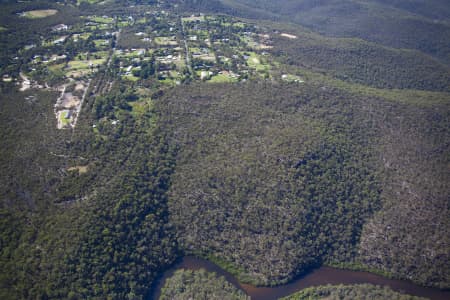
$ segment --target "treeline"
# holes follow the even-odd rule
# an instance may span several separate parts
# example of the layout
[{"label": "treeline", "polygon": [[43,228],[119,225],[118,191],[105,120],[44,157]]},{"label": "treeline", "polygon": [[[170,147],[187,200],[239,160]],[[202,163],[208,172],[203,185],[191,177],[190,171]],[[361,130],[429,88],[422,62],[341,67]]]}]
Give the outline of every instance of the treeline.
[{"label": "treeline", "polygon": [[449,91],[450,68],[429,57],[418,52],[411,51],[390,49],[358,40],[352,39],[341,39],[327,38],[299,31],[297,39],[289,39],[273,34],[275,47],[271,52],[276,56],[282,59],[284,63],[328,74],[345,81],[381,88],[415,89],[437,91]]},{"label": "treeline", "polygon": [[172,300],[195,299],[203,299],[220,300],[224,299],[231,300],[246,300],[250,299],[244,292],[238,289],[231,284],[223,277],[219,277],[214,273],[209,273],[202,269],[193,271],[194,270],[184,270],[182,269],[175,272],[171,277],[167,279],[161,291],[160,300]]},{"label": "treeline", "polygon": [[349,300],[354,299],[359,299],[382,300],[386,299],[399,300],[418,300],[426,298],[417,297],[401,293],[394,291],[387,287],[384,287],[367,284],[361,284],[357,285],[338,285],[334,286],[330,285],[310,288],[305,289],[288,297],[283,298],[283,300],[308,300],[331,299]]}]

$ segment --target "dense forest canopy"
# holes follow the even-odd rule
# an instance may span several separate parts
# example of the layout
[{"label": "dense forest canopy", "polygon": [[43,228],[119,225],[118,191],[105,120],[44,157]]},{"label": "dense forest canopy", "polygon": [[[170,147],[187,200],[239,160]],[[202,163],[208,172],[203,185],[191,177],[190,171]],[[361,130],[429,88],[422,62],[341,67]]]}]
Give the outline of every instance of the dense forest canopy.
[{"label": "dense forest canopy", "polygon": [[[320,265],[369,271],[431,287],[450,288],[450,170],[450,10],[447,1],[384,0],[308,1],[187,0],[167,1],[69,0],[59,1],[0,1],[0,271],[0,299],[148,299],[160,276],[180,257],[187,254],[208,258],[236,276],[240,281],[262,285],[280,285]],[[184,299],[194,291],[205,297],[247,298],[222,278],[203,272],[180,271],[166,284],[164,297]],[[404,297],[391,291],[370,286],[345,287],[335,286],[302,291],[291,299],[335,297]]]}]

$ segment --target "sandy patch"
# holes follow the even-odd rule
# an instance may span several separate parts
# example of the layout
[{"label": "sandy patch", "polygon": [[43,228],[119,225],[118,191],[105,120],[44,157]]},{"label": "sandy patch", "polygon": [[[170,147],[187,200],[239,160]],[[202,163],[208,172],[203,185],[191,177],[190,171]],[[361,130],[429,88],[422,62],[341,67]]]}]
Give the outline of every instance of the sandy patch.
[{"label": "sandy patch", "polygon": [[71,171],[78,171],[79,174],[82,174],[87,173],[88,169],[88,168],[87,164],[86,166],[77,166],[71,167],[66,170]]},{"label": "sandy patch", "polygon": [[64,93],[64,94],[61,100],[61,107],[68,108],[73,108],[79,105],[81,100],[80,100],[78,96],[75,96],[71,93]]},{"label": "sandy patch", "polygon": [[290,34],[286,33],[282,33],[280,34],[283,38],[284,37],[291,39],[296,39],[299,38],[295,35]]}]

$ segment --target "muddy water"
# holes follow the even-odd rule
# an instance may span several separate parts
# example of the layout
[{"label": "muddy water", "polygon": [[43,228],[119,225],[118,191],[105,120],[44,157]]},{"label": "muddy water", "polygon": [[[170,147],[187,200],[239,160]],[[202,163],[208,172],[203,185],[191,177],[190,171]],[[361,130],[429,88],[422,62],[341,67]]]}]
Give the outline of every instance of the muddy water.
[{"label": "muddy water", "polygon": [[172,276],[175,271],[179,269],[188,269],[193,270],[204,269],[210,272],[214,272],[221,276],[223,276],[231,283],[244,291],[250,296],[252,300],[272,300],[289,295],[308,287],[330,284],[355,284],[368,283],[383,286],[388,286],[392,289],[398,291],[408,294],[418,296],[439,300],[450,300],[450,291],[444,291],[433,288],[427,288],[419,286],[407,281],[388,279],[384,277],[366,272],[353,271],[337,269],[329,267],[322,267],[313,271],[308,274],[297,279],[288,284],[275,287],[257,287],[246,284],[241,284],[234,276],[212,263],[206,260],[188,256],[182,259],[179,263],[164,273],[150,298],[151,299],[159,299],[160,291],[166,279]]}]

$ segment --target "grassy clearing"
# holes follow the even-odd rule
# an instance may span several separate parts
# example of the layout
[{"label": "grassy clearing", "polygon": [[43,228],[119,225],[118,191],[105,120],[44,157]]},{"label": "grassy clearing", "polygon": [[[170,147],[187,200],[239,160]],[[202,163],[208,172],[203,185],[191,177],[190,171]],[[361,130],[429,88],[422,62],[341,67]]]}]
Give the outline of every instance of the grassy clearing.
[{"label": "grassy clearing", "polygon": [[237,22],[232,24],[233,27],[241,29],[245,27],[246,25],[245,23],[241,22]]},{"label": "grassy clearing", "polygon": [[87,40],[92,34],[93,33],[86,32],[84,33],[78,34],[74,34],[73,37],[74,40]]},{"label": "grassy clearing", "polygon": [[266,61],[259,56],[259,55],[254,52],[246,52],[248,53],[244,53],[249,56],[247,59],[247,63],[249,67],[254,69],[258,72],[266,72],[270,70],[270,66],[269,64],[265,62]]},{"label": "grassy clearing", "polygon": [[95,52],[92,52],[90,55],[91,60],[94,59],[105,59],[105,60],[107,59],[109,55],[109,51],[99,51]]},{"label": "grassy clearing", "polygon": [[115,55],[119,57],[130,58],[136,58],[144,55],[146,53],[142,53],[142,51],[146,51],[143,49],[136,49],[138,50],[128,52],[122,51],[124,52],[120,52],[116,50]]},{"label": "grassy clearing", "polygon": [[105,63],[106,61],[106,57],[101,57],[101,58],[85,60],[73,60],[68,63],[68,69],[69,71],[73,71],[90,70],[92,65],[92,67],[97,67]]},{"label": "grassy clearing", "polygon": [[182,18],[182,21],[185,22],[201,22],[205,21],[205,17],[203,16],[192,16],[190,17],[186,17]]},{"label": "grassy clearing", "polygon": [[62,126],[65,127],[69,126],[70,122],[70,118],[68,118],[69,111],[63,110],[65,111],[61,111],[59,115],[59,118]]},{"label": "grassy clearing", "polygon": [[223,74],[219,74],[214,76],[207,82],[214,83],[230,83],[237,82],[237,79],[232,77],[228,75]]},{"label": "grassy clearing", "polygon": [[252,37],[246,36],[241,36],[240,39],[243,42],[249,47],[253,49],[257,49],[259,45]]},{"label": "grassy clearing", "polygon": [[170,46],[174,46],[178,45],[178,42],[169,37],[155,37],[154,42],[159,45]]},{"label": "grassy clearing", "polygon": [[164,78],[166,79],[159,80],[159,82],[170,86],[174,86],[176,84],[176,80],[171,78]]},{"label": "grassy clearing", "polygon": [[104,24],[112,24],[114,21],[114,19],[110,17],[102,17],[96,16],[94,17],[90,17],[89,20],[91,20],[93,22]]},{"label": "grassy clearing", "polygon": [[67,72],[66,72],[65,76],[68,77],[79,78],[88,75],[92,73],[92,71],[88,69],[81,69],[79,70],[71,70]]},{"label": "grassy clearing", "polygon": [[94,42],[96,49],[102,49],[109,48],[109,42],[108,40],[100,39],[98,40],[94,40]]},{"label": "grassy clearing", "polygon": [[57,12],[58,14],[58,10],[54,9],[46,9],[44,10],[38,10],[26,11],[21,14],[21,16],[31,19],[36,19],[48,17],[56,14]]},{"label": "grassy clearing", "polygon": [[138,100],[140,101],[133,102],[129,102],[129,104],[132,108],[132,112],[131,112],[134,117],[140,117],[144,115],[146,113],[153,109],[154,105],[153,101],[149,98],[145,98],[143,99]]},{"label": "grassy clearing", "polygon": [[62,78],[65,74],[63,68],[64,70],[65,64],[56,64],[54,65],[50,65],[47,67],[48,69],[54,76]]},{"label": "grassy clearing", "polygon": [[101,58],[88,60],[90,61],[89,62],[93,64],[96,67],[101,65],[105,63],[106,62],[106,58],[104,57]]},{"label": "grassy clearing", "polygon": [[135,76],[131,74],[129,75],[122,75],[122,79],[123,78],[130,81],[135,82],[139,80],[140,78]]},{"label": "grassy clearing", "polygon": [[85,60],[76,60],[74,61],[70,61],[68,64],[68,66],[70,70],[74,70],[89,69],[89,62]]},{"label": "grassy clearing", "polygon": [[145,18],[141,18],[136,21],[136,24],[147,24],[148,21],[147,18],[143,17]]},{"label": "grassy clearing", "polygon": [[130,22],[126,21],[121,21],[117,23],[118,27],[121,28],[128,27],[130,24]]}]

